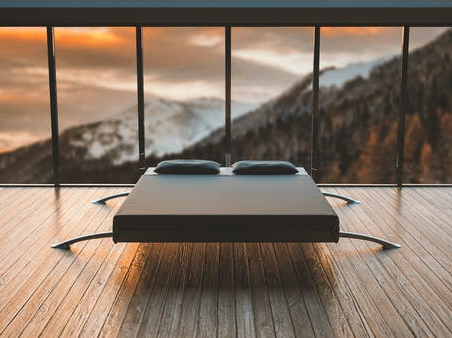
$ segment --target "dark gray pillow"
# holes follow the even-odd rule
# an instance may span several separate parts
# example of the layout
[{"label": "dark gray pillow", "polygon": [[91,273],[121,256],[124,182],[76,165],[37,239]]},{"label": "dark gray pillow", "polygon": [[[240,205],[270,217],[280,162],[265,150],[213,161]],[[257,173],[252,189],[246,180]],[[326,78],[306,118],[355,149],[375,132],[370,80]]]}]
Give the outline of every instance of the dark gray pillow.
[{"label": "dark gray pillow", "polygon": [[290,174],[296,174],[298,171],[295,166],[291,163],[286,161],[256,161],[246,160],[237,162],[232,165],[233,172],[238,175],[267,175]]},{"label": "dark gray pillow", "polygon": [[185,160],[178,159],[174,160],[170,160],[159,162],[154,172],[160,174],[218,174],[220,171],[220,164],[214,161],[206,160]]}]

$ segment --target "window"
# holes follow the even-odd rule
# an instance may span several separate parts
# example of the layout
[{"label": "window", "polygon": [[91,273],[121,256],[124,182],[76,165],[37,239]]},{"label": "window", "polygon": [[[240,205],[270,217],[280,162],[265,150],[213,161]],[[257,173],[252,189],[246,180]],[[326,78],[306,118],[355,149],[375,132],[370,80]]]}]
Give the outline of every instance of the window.
[{"label": "window", "polygon": [[312,45],[313,27],[289,28],[285,27],[257,28],[232,28],[232,142],[233,146],[232,162],[247,159],[262,160],[286,160],[300,166],[308,166],[310,150],[311,124],[311,99]]},{"label": "window", "polygon": [[397,147],[397,119],[399,108],[398,94],[400,90],[400,73],[401,29],[397,27],[322,27],[321,31],[320,70],[319,149],[318,183],[395,183]]},{"label": "window", "polygon": [[55,28],[55,44],[59,113],[61,182],[66,183],[134,183],[138,176],[138,154],[137,97],[135,28],[85,27],[87,28]]},{"label": "window", "polygon": [[51,183],[53,178],[52,159],[52,148],[50,138],[49,90],[48,77],[46,34],[46,28],[4,28],[0,29],[0,43],[2,47],[0,53],[0,183]]},{"label": "window", "polygon": [[405,152],[404,165],[404,183],[452,183],[452,54],[452,30],[448,28],[418,28],[412,27],[410,33],[410,54],[408,68],[408,106],[406,118]]},{"label": "window", "polygon": [[154,28],[145,28],[143,37],[145,81],[145,136],[147,163],[152,166],[164,159],[179,158],[194,158],[207,159],[223,162],[223,145],[216,138],[222,139],[224,132],[225,103],[224,98],[224,81],[225,76],[224,63],[224,28],[220,27],[201,28],[197,27],[156,27]]}]

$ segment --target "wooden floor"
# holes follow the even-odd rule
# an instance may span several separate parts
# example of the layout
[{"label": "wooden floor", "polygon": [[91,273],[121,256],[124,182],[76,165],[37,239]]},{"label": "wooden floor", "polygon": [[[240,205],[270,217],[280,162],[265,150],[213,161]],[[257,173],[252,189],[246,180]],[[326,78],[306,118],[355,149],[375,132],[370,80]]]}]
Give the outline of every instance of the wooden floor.
[{"label": "wooden floor", "polygon": [[452,188],[404,188],[402,192],[394,188],[324,188],[329,191],[347,194],[364,201],[361,205],[348,206],[337,200],[330,199],[341,220],[341,230],[356,231],[381,236],[402,244],[402,249],[384,251],[376,244],[357,240],[341,239],[339,244],[279,244],[275,243],[255,244],[202,243],[194,244],[113,244],[110,239],[97,240],[76,244],[69,252],[50,248],[51,243],[86,233],[111,230],[113,215],[123,199],[112,200],[105,206],[91,205],[90,201],[96,197],[125,190],[117,188],[26,188],[0,188],[0,336],[115,336],[204,337],[261,336],[300,337],[431,336],[452,337]]}]

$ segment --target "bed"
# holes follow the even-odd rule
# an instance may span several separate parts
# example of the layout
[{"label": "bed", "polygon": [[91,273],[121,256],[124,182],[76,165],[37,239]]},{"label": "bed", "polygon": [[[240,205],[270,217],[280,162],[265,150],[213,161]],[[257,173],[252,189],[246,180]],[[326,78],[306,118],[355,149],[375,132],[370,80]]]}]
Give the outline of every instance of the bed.
[{"label": "bed", "polygon": [[163,175],[154,173],[154,168],[150,168],[141,177],[113,218],[113,231],[82,236],[52,245],[53,248],[67,249],[74,243],[89,239],[111,237],[115,243],[120,242],[338,242],[340,237],[354,238],[368,240],[381,244],[385,249],[401,247],[400,245],[378,238],[357,233],[341,232],[339,228],[339,218],[315,183],[303,168],[298,168],[298,173],[294,175],[234,175],[230,168],[223,167],[218,175]]}]

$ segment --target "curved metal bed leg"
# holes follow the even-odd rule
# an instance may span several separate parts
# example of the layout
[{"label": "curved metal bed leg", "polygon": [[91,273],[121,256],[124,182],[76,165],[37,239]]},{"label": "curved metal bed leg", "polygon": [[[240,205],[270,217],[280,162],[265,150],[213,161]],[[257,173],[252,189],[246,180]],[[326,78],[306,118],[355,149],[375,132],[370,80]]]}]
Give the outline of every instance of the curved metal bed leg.
[{"label": "curved metal bed leg", "polygon": [[361,201],[350,198],[346,196],[334,193],[328,192],[322,192],[322,193],[324,196],[336,198],[341,199],[347,202],[347,204],[360,204],[361,202]]},{"label": "curved metal bed leg", "polygon": [[82,236],[78,237],[62,242],[51,245],[51,248],[66,249],[70,249],[70,245],[78,242],[83,241],[94,239],[103,238],[113,237],[113,232],[104,232],[100,233],[96,233]]},{"label": "curved metal bed leg", "polygon": [[365,240],[377,243],[382,245],[384,250],[385,249],[390,249],[401,248],[401,244],[393,243],[383,239],[371,236],[358,233],[350,232],[341,232],[343,231],[339,232],[339,237],[358,239]]},{"label": "curved metal bed leg", "polygon": [[127,196],[131,193],[129,192],[122,192],[120,193],[114,194],[106,196],[100,199],[92,201],[93,204],[102,204],[104,205],[107,200],[108,202],[108,200],[120,197]]}]

